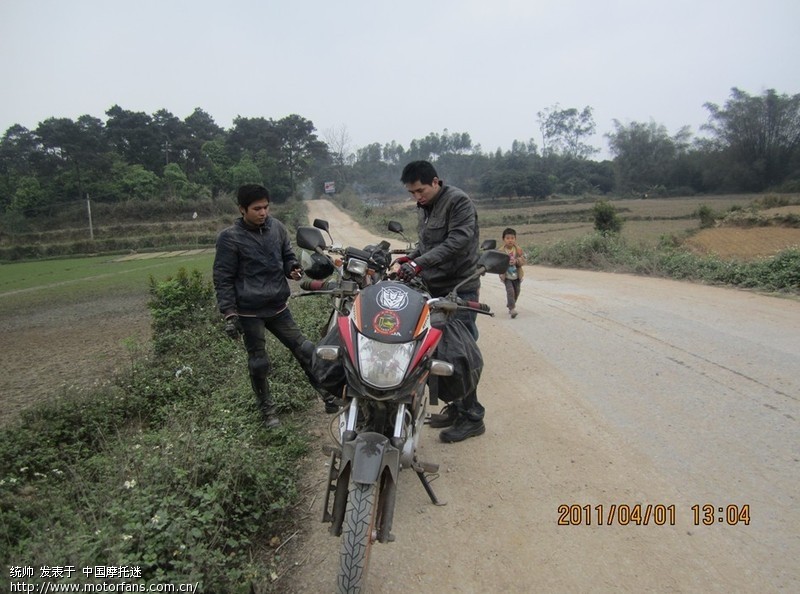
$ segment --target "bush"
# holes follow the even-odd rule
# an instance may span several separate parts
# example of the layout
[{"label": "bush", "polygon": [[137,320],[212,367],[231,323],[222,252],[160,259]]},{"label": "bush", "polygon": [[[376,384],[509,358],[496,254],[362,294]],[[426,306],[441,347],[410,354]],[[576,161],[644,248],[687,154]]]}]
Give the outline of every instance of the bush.
[{"label": "bush", "polygon": [[716,221],[716,216],[713,210],[708,206],[703,204],[695,211],[694,216],[698,217],[700,221],[700,228],[708,228],[713,227]]},{"label": "bush", "polygon": [[615,208],[607,201],[602,200],[596,202],[593,209],[594,229],[602,234],[619,233],[622,227],[622,221],[617,214]]}]

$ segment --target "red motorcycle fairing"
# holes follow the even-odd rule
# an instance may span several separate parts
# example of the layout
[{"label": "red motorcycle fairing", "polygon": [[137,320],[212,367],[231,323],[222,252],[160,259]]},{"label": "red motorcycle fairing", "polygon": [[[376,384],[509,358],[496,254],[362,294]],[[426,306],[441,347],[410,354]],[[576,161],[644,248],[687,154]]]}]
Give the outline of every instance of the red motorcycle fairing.
[{"label": "red motorcycle fairing", "polygon": [[418,341],[408,372],[410,376],[416,371],[421,360],[434,351],[442,335],[442,331],[430,325],[430,310],[425,296],[401,283],[388,281],[365,287],[355,298],[350,316],[338,318],[338,324],[342,342],[353,369],[358,369],[356,332],[363,334],[368,338],[384,343],[394,344]]}]

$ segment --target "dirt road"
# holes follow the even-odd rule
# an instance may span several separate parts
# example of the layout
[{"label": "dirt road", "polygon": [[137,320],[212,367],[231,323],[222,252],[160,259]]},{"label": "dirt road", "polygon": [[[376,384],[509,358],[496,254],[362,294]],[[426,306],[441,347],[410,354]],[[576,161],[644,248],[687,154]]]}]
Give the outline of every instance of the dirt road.
[{"label": "dirt road", "polygon": [[[498,277],[485,277],[481,295],[498,316],[479,318],[480,342],[486,363],[478,396],[487,408],[487,433],[459,444],[444,444],[427,428],[422,443],[422,458],[440,463],[441,476],[432,485],[446,506],[433,506],[415,477],[402,474],[394,523],[395,543],[374,546],[370,565],[370,592],[800,592],[800,302],[732,290],[643,277],[528,267],[516,319],[505,315],[503,292]],[[307,530],[295,538],[291,548],[298,564],[281,578],[281,589],[294,593],[332,592],[338,562],[338,540],[319,521],[326,458],[321,453],[308,457],[309,479],[319,484],[309,493]],[[310,202],[311,217],[328,218],[334,240],[358,246],[375,241],[325,201]],[[643,524],[648,508],[666,514],[649,516],[648,525],[623,524],[628,510],[641,503]],[[704,510],[692,507],[711,504],[710,525],[703,525]],[[575,506],[559,526],[560,506]],[[749,506],[749,526],[737,511]]]}]

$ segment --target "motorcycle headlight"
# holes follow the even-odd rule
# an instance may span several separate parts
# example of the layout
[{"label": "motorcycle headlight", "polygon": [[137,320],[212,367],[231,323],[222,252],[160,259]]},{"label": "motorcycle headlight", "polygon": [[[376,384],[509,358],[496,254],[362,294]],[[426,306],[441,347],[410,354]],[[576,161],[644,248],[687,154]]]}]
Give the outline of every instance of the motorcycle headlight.
[{"label": "motorcycle headlight", "polygon": [[380,389],[389,389],[397,386],[402,382],[411,360],[415,343],[384,343],[373,340],[359,333],[358,338],[358,351],[359,365],[362,377],[369,384]]},{"label": "motorcycle headlight", "polygon": [[347,265],[347,271],[351,273],[359,276],[363,276],[366,274],[368,267],[367,262],[356,258],[349,258]]}]

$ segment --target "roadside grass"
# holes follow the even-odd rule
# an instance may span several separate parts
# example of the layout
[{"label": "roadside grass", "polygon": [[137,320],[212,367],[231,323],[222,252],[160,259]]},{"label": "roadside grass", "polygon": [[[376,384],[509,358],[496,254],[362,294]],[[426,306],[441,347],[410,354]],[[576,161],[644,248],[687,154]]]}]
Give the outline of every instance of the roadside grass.
[{"label": "roadside grass", "polygon": [[[292,355],[271,338],[270,348],[274,366],[273,389],[284,425],[270,432],[261,427],[248,382],[245,349],[223,335],[214,305],[213,289],[200,271],[180,269],[174,277],[150,283],[153,346],[109,385],[91,393],[69,393],[26,410],[19,421],[0,431],[0,558],[9,566],[74,566],[71,583],[199,583],[202,592],[249,592],[252,586],[267,592],[281,557],[266,544],[272,539],[284,540],[297,498],[298,460],[307,450],[302,411],[317,399]],[[324,303],[316,300],[293,300],[292,312],[305,332],[313,336],[324,319]],[[82,567],[128,567],[141,577],[104,579],[82,573]],[[0,585],[9,581],[5,570]]]},{"label": "roadside grass", "polygon": [[800,294],[800,248],[788,248],[771,257],[752,260],[723,259],[713,255],[701,256],[671,244],[671,238],[665,237],[661,245],[655,247],[641,243],[635,244],[616,234],[591,233],[573,240],[563,240],[551,245],[529,250],[529,263],[549,266],[622,272],[687,280],[777,292]]}]

